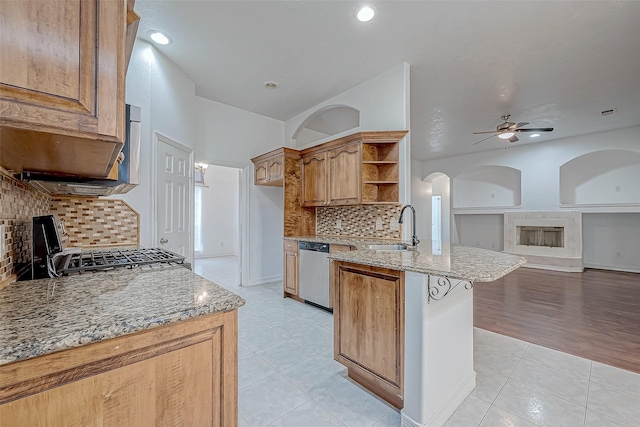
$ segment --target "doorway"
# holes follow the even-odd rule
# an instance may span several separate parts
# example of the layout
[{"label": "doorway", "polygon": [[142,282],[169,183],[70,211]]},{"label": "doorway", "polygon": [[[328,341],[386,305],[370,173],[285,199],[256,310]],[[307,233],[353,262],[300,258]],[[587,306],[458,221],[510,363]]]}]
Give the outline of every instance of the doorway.
[{"label": "doorway", "polygon": [[154,205],[155,213],[153,217],[156,222],[154,229],[155,239],[155,244],[160,247],[185,256],[187,262],[191,262],[193,258],[191,226],[192,228],[192,206],[191,199],[193,180],[191,169],[193,162],[193,150],[156,132],[155,137],[156,145],[155,165],[154,195],[155,201]]},{"label": "doorway", "polygon": [[241,284],[241,229],[242,228],[240,203],[241,197],[241,170],[237,168],[198,163],[196,167],[196,184],[194,190],[194,272],[224,287],[235,287]]}]

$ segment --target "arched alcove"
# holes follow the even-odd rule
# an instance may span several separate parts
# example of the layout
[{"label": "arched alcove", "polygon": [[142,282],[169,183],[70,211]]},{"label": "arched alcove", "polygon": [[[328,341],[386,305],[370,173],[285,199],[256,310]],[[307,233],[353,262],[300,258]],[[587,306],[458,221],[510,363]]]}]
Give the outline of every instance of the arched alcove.
[{"label": "arched alcove", "polygon": [[[453,238],[451,224],[450,180],[449,176],[440,172],[433,172],[422,180],[431,184],[431,195],[430,200],[431,216],[431,238],[435,241],[451,242]],[[439,211],[440,215],[436,216]]]},{"label": "arched alcove", "polygon": [[486,208],[513,207],[521,205],[521,170],[505,166],[493,165],[486,165],[464,172],[453,178],[453,209],[466,208]]},{"label": "arched alcove", "polygon": [[354,108],[343,105],[332,105],[320,109],[311,114],[308,118],[304,120],[293,135],[292,138],[296,147],[301,147],[357,127],[360,125],[360,111]]},{"label": "arched alcove", "polygon": [[585,154],[569,161],[560,167],[560,205],[605,205],[628,204],[640,204],[640,153],[627,150],[603,150]]}]

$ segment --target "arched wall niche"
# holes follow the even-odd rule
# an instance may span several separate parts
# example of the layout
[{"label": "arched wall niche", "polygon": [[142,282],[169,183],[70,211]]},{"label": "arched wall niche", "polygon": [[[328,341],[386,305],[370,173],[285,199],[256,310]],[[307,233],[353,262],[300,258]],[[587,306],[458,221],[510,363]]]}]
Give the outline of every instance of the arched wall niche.
[{"label": "arched wall niche", "polygon": [[453,178],[453,209],[464,208],[482,208],[515,207],[521,205],[521,171],[515,168],[496,165],[486,165],[464,172]]},{"label": "arched wall niche", "polygon": [[292,139],[295,147],[302,147],[330,137],[360,126],[360,111],[352,107],[345,105],[330,105],[322,108],[316,111],[303,121],[293,135]]},{"label": "arched wall niche", "polygon": [[640,152],[613,149],[592,152],[577,157],[560,166],[559,180],[560,180],[560,205],[601,205],[640,204]]}]

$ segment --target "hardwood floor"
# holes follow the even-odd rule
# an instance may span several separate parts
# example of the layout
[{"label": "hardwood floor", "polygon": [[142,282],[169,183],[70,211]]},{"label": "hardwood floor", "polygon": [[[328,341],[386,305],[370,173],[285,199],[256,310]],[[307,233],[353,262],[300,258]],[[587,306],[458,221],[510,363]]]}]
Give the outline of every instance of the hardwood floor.
[{"label": "hardwood floor", "polygon": [[588,269],[583,273],[566,273],[526,268],[521,268],[494,282],[474,284],[474,326],[624,369],[640,373],[640,274]]}]

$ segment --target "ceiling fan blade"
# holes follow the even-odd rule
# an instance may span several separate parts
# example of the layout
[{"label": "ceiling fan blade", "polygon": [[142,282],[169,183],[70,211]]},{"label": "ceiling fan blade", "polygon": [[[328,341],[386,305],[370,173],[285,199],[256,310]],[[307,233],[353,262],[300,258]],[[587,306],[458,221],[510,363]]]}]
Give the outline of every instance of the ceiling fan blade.
[{"label": "ceiling fan blade", "polygon": [[529,128],[527,129],[516,129],[513,131],[518,132],[550,132],[554,130],[554,128]]},{"label": "ceiling fan blade", "polygon": [[473,132],[473,134],[487,134],[492,133],[496,134],[499,133],[495,130],[491,131],[485,131],[477,132]]},{"label": "ceiling fan blade", "polygon": [[519,141],[519,137],[518,139],[516,135],[514,135],[507,140],[512,143]]},{"label": "ceiling fan blade", "polygon": [[487,140],[495,136],[496,135],[492,135],[488,137],[474,143],[471,145],[475,145]]},{"label": "ceiling fan blade", "polygon": [[529,122],[519,122],[515,125],[514,129],[517,129],[521,127],[529,124]]}]

